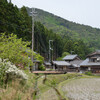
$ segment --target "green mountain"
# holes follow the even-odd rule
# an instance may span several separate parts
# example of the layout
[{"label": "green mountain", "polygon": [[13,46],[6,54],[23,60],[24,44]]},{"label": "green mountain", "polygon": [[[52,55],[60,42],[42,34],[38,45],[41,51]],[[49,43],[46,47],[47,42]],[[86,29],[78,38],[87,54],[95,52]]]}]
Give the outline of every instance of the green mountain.
[{"label": "green mountain", "polygon": [[[35,21],[34,26],[34,51],[38,52],[38,53],[44,57],[46,61],[48,61],[49,47],[49,40],[53,40],[53,42],[51,44],[51,48],[53,48],[53,51],[51,51],[52,55],[51,55],[54,60],[59,57],[62,56],[63,53],[68,52],[66,53],[71,53],[73,50],[73,54],[77,54],[83,59],[85,59],[86,55],[90,53],[91,51],[87,45],[85,45],[83,41],[79,38],[78,33],[62,27],[62,30],[66,29],[65,32],[67,32],[67,34],[60,34],[63,32],[60,32],[61,30],[58,30],[59,28],[56,30],[52,31],[50,27],[51,25],[55,30],[57,26],[61,28],[60,25],[56,24],[55,23],[57,22],[56,19],[53,21],[49,21],[49,16],[48,14],[48,19],[44,18],[43,19],[50,22],[48,22],[47,26],[48,25],[46,28],[43,24],[41,24],[42,21],[41,17],[39,17],[40,14],[42,17],[42,13],[44,16],[45,18],[45,11],[44,14],[43,13],[43,11],[36,9],[38,10],[38,16],[36,17],[36,20],[38,21]],[[28,14],[30,13],[31,9],[29,9],[25,7],[25,6],[20,9],[19,9],[11,3],[7,2],[7,0],[0,0],[0,33],[6,33],[8,35],[12,34],[10,33],[16,34],[18,38],[22,38],[23,41],[29,41],[30,43],[29,47],[31,48],[32,38],[32,19]],[[53,26],[52,22],[54,22],[55,20],[55,22]],[[40,23],[39,20],[40,18],[41,20],[41,22]],[[28,13],[27,14],[27,9],[28,9]],[[44,25],[46,23],[45,21]],[[59,34],[56,34],[57,33]],[[65,37],[62,37],[63,36]],[[39,12],[40,11],[40,13]]]},{"label": "green mountain", "polygon": [[[89,26],[85,25],[77,24],[77,23],[66,20],[60,17],[45,11],[38,9],[36,9],[37,13],[38,13],[36,18],[34,19],[37,21],[39,21],[49,29],[52,29],[55,33],[60,34],[64,37],[68,37],[68,36],[72,38],[73,39],[79,39],[83,40],[85,44],[89,46],[91,48],[96,49],[100,49],[100,29],[96,28],[93,28]],[[27,8],[28,13],[30,16],[30,12],[33,10],[31,8]]]}]

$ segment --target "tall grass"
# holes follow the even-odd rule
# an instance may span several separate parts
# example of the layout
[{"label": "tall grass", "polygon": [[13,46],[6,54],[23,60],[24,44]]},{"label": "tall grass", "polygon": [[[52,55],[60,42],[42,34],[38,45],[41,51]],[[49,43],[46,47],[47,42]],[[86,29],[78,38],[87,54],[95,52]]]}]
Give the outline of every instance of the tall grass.
[{"label": "tall grass", "polygon": [[0,88],[0,99],[3,100],[33,100],[34,87],[33,89],[35,82],[35,75],[31,73],[30,74],[27,70],[26,72],[27,74],[29,79],[26,81],[24,81],[20,79],[16,79],[7,84],[7,88],[6,89],[2,88]]}]

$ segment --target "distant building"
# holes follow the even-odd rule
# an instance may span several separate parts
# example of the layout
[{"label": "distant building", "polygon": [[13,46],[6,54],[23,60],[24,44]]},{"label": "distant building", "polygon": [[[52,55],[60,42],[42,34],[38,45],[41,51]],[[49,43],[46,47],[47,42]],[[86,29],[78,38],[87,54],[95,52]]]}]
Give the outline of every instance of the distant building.
[{"label": "distant building", "polygon": [[67,72],[69,68],[70,64],[68,62],[64,61],[54,61],[52,62],[53,68],[54,70],[58,71],[62,71]]},{"label": "distant building", "polygon": [[89,70],[93,72],[94,73],[100,73],[100,51],[95,51],[97,52],[94,52],[88,55],[86,60],[83,61],[80,65],[81,70],[84,71],[89,71]]},{"label": "distant building", "polygon": [[79,58],[77,54],[74,55],[68,55],[63,58],[63,60],[68,62],[76,60],[80,60],[80,56]]},{"label": "distant building", "polygon": [[80,67],[80,63],[84,62],[82,61],[84,60],[81,60],[79,56],[76,54],[72,55],[68,55],[63,58],[63,60],[70,63],[70,68],[69,66],[70,71],[79,71]]},{"label": "distant building", "polygon": [[52,66],[50,62],[44,62],[44,66],[46,67],[46,70],[51,70],[52,68]]},{"label": "distant building", "polygon": [[75,71],[79,71],[80,69],[80,64],[84,61],[82,60],[73,60],[75,61],[70,61],[71,66],[69,67]]}]

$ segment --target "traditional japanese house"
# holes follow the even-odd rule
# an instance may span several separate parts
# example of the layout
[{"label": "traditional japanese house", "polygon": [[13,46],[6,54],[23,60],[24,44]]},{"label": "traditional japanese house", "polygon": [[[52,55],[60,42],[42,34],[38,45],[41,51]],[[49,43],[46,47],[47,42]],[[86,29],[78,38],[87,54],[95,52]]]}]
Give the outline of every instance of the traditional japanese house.
[{"label": "traditional japanese house", "polygon": [[80,56],[79,58],[77,54],[74,55],[68,55],[63,58],[63,60],[68,62],[76,60],[80,60]]},{"label": "traditional japanese house", "polygon": [[53,68],[54,70],[59,71],[67,72],[69,68],[70,64],[68,62],[64,61],[54,61],[52,62]]},{"label": "traditional japanese house", "polygon": [[44,66],[46,67],[46,70],[51,70],[52,68],[51,63],[49,62],[44,62]]},{"label": "traditional japanese house", "polygon": [[81,71],[92,71],[94,73],[100,73],[100,51],[97,51],[93,53],[88,55],[86,60],[83,61],[80,65]]},{"label": "traditional japanese house", "polygon": [[71,71],[79,72],[80,70],[80,64],[84,61],[82,60],[73,60],[75,61],[70,61],[71,66],[68,68],[70,68],[70,72]]},{"label": "traditional japanese house", "polygon": [[73,72],[71,71],[78,72],[80,69],[80,63],[82,63],[82,60],[80,58],[77,54],[73,55],[68,55],[63,58],[63,60],[70,63],[69,70],[69,71]]}]

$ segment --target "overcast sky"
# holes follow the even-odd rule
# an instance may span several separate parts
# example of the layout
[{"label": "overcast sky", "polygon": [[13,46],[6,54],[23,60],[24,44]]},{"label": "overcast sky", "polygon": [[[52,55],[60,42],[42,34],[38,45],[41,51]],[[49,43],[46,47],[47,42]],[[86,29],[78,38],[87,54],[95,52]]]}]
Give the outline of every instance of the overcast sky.
[{"label": "overcast sky", "polygon": [[12,0],[12,3],[18,6],[18,7],[22,7],[23,5],[25,6],[39,8],[54,14],[64,18],[70,21],[71,21],[82,24],[89,25],[93,27],[95,27],[100,28],[100,0]]}]

